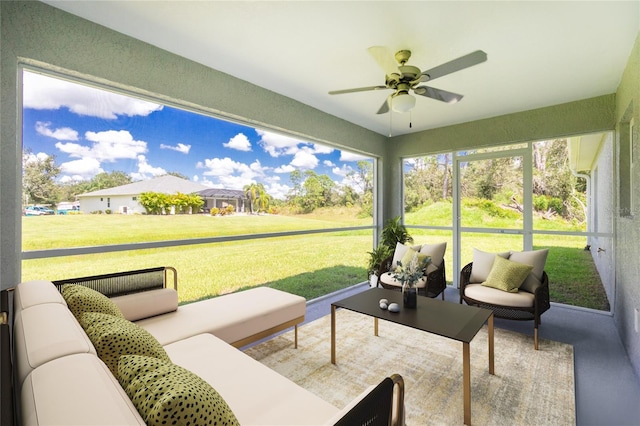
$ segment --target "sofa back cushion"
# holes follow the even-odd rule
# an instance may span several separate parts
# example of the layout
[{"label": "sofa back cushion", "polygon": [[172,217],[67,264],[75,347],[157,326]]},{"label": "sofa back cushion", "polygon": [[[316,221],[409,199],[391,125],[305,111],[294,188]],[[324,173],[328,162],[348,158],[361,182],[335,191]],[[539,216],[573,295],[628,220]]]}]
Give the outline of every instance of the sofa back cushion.
[{"label": "sofa back cushion", "polygon": [[522,289],[526,291],[531,292],[534,287],[542,281],[542,279],[548,253],[548,249],[542,249],[538,250],[517,252],[512,251],[508,260],[532,266],[532,270],[520,287]]},{"label": "sofa back cushion", "polygon": [[127,320],[134,321],[176,311],[178,308],[178,295],[176,290],[171,288],[160,289],[140,292],[111,298],[111,299],[119,309]]},{"label": "sofa back cushion", "polygon": [[15,364],[17,368],[17,381],[20,385],[31,371],[52,360],[73,354],[86,353],[96,355],[95,349],[92,344],[74,317],[64,304],[58,303],[46,303],[32,306],[17,312],[14,322],[13,336],[14,344]]},{"label": "sofa back cushion", "polygon": [[171,361],[160,343],[148,332],[137,325],[123,318],[95,312],[85,312],[80,319],[80,323],[94,346],[98,355],[116,377],[119,358],[124,355],[143,355],[160,359],[166,361]]},{"label": "sofa back cushion", "polygon": [[[224,400],[214,388],[198,376],[184,368],[171,363],[143,356],[126,355],[121,357],[118,363],[117,376],[120,383],[147,425],[190,424],[239,425],[235,415]],[[247,403],[252,404],[248,399]]]},{"label": "sofa back cushion", "polygon": [[69,309],[79,321],[83,313],[88,312],[98,312],[122,318],[125,318],[113,301],[101,293],[83,285],[71,284],[62,285],[61,293],[65,300]]},{"label": "sofa back cushion", "polygon": [[494,260],[497,255],[508,260],[511,252],[491,253],[474,248],[473,251],[473,263],[469,283],[481,283],[486,281],[493,265]]},{"label": "sofa back cushion", "polygon": [[36,305],[50,303],[56,303],[66,305],[66,303],[64,299],[52,282],[41,280],[24,281],[15,287],[13,306],[16,314],[22,310]]}]

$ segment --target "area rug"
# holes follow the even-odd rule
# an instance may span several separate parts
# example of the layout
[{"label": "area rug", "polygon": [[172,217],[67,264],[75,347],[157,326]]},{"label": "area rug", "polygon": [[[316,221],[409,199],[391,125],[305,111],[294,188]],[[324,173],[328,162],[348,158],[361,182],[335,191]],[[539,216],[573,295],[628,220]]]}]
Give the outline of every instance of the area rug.
[{"label": "area rug", "polygon": [[[246,350],[245,353],[339,408],[344,407],[369,386],[394,373],[400,374],[405,382],[406,425],[463,425],[462,343],[381,320],[379,324],[379,337],[373,336],[373,318],[346,310],[338,310],[336,317],[336,365],[330,364],[330,314],[299,328],[299,349],[294,349],[293,330]],[[495,375],[488,374],[488,354],[487,329],[485,325],[470,344],[471,360],[471,421],[476,425],[575,425],[574,367],[573,346],[541,338],[538,351],[534,350],[532,337],[495,328]]]}]

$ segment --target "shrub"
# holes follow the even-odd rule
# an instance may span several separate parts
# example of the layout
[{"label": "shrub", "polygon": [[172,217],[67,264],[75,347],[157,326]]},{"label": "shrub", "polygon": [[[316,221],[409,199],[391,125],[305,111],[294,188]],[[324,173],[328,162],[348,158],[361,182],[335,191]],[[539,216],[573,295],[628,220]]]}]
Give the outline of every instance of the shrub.
[{"label": "shrub", "polygon": [[546,212],[548,209],[548,200],[546,196],[544,195],[534,195],[533,200],[534,210],[539,211]]},{"label": "shrub", "polygon": [[233,214],[235,211],[235,209],[233,205],[227,205],[225,209],[227,214]]},{"label": "shrub", "polygon": [[106,209],[105,212],[105,214],[112,214],[112,210],[110,209]]},{"label": "shrub", "polygon": [[210,209],[210,214],[211,216],[215,216],[219,214],[219,209],[215,207],[214,207]]}]

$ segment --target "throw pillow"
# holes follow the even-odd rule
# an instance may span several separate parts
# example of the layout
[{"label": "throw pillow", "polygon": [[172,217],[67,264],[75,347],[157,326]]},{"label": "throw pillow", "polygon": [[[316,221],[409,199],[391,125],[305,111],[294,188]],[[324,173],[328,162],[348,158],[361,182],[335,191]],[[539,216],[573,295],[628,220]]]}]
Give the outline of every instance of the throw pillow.
[{"label": "throw pillow", "polygon": [[402,259],[408,250],[411,249],[415,251],[420,251],[422,245],[410,246],[406,245],[398,242],[395,249],[390,271],[395,271],[398,266],[398,261],[402,261]]},{"label": "throw pillow", "polygon": [[517,293],[518,289],[532,269],[532,266],[523,264],[502,258],[501,256],[496,256],[489,274],[486,281],[481,284],[484,286],[491,287],[508,292]]},{"label": "throw pillow", "polygon": [[94,346],[98,355],[116,377],[118,361],[122,355],[143,355],[169,361],[170,359],[161,345],[151,334],[139,326],[125,319],[101,313],[88,312],[81,315],[80,323]]},{"label": "throw pillow", "polygon": [[534,287],[541,282],[546,260],[548,253],[548,249],[541,249],[541,250],[514,252],[512,250],[509,260],[532,266],[534,268],[521,286],[521,289],[529,292],[533,292]]},{"label": "throw pillow", "polygon": [[101,293],[86,286],[74,284],[67,284],[62,286],[61,293],[67,303],[68,307],[75,317],[79,321],[82,314],[86,312],[99,312],[119,317],[124,318],[121,312],[114,302]]},{"label": "throw pillow", "polygon": [[238,421],[230,408],[218,392],[205,381],[193,373],[179,366],[153,358],[143,356],[125,355],[120,358],[117,375],[119,382],[144,420],[147,425],[189,424],[194,425],[239,425]]},{"label": "throw pillow", "polygon": [[[416,254],[418,257],[418,263],[421,269],[425,267],[427,263],[431,260],[430,256],[421,253],[411,248],[408,248],[401,260],[401,268],[403,269],[407,267],[413,259]],[[399,271],[400,267],[395,270]]]},{"label": "throw pillow", "polygon": [[473,264],[470,276],[470,283],[481,283],[486,281],[493,264],[495,257],[499,256],[506,259],[509,259],[510,252],[492,253],[482,251],[475,248],[473,250]]}]

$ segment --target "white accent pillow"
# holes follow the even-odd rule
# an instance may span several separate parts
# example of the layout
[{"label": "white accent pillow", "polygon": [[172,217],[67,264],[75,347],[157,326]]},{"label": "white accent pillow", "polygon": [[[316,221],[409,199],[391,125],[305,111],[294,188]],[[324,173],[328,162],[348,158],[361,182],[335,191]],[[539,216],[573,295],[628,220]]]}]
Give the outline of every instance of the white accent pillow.
[{"label": "white accent pillow", "polygon": [[402,261],[403,258],[409,248],[419,252],[422,246],[420,245],[409,246],[398,242],[395,249],[390,271],[395,271],[398,266],[398,261]]},{"label": "white accent pillow", "polygon": [[531,272],[520,287],[521,288],[528,291],[533,288],[532,286],[540,283],[542,279],[542,275],[545,267],[546,260],[548,253],[548,249],[540,249],[540,250],[516,252],[512,251],[511,250],[509,260],[520,263],[532,266],[533,268]]},{"label": "white accent pillow", "polygon": [[432,244],[424,244],[420,250],[420,253],[431,257],[431,263],[437,268],[441,266],[445,254],[447,242]]},{"label": "white accent pillow", "polygon": [[487,280],[487,278],[491,270],[496,254],[506,259],[510,259],[510,252],[492,253],[482,251],[475,248],[473,250],[473,263],[469,283],[481,283]]}]

